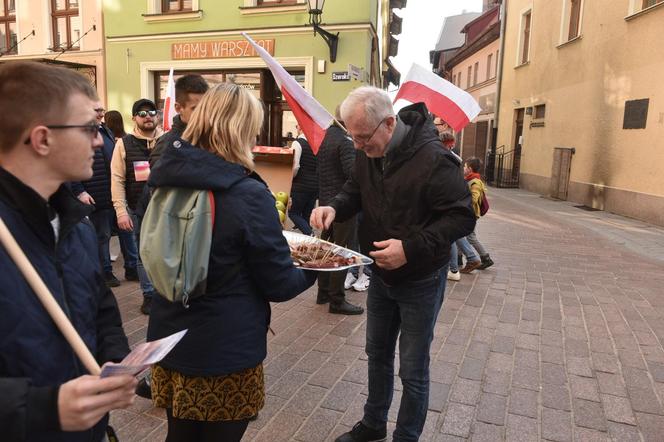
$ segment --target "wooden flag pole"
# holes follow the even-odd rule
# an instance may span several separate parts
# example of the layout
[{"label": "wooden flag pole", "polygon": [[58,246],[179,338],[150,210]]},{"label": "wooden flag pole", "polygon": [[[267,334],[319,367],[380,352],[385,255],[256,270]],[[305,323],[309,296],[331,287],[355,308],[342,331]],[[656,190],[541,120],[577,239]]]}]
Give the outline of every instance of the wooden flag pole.
[{"label": "wooden flag pole", "polygon": [[0,241],[27,281],[43,305],[78,357],[90,373],[94,375],[99,375],[101,371],[100,367],[79,335],[76,331],[67,317],[22,250],[1,218],[0,219]]}]

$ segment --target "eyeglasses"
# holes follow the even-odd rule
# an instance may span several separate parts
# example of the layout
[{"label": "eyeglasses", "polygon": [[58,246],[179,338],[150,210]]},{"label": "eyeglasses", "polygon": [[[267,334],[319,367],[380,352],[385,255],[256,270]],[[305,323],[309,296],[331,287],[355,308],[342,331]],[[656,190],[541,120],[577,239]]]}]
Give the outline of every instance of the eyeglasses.
[{"label": "eyeglasses", "polygon": [[93,110],[97,113],[105,113],[106,110],[103,108],[96,108]]},{"label": "eyeglasses", "polygon": [[361,145],[368,143],[373,137],[382,124],[387,120],[383,119],[376,127],[368,137],[364,136],[357,137],[353,136],[351,137],[353,141],[357,144],[363,144]]},{"label": "eyeglasses", "polygon": [[[91,123],[83,125],[46,125],[47,128],[52,129],[63,129],[80,128],[94,140],[98,135],[100,128],[101,130],[101,125],[94,123]],[[28,137],[24,142],[24,144],[30,144],[30,138]]]},{"label": "eyeglasses", "polygon": [[140,117],[143,118],[147,117],[149,115],[150,117],[154,117],[157,115],[157,111],[155,110],[151,110],[147,111],[143,110],[142,111],[138,111],[135,115]]}]

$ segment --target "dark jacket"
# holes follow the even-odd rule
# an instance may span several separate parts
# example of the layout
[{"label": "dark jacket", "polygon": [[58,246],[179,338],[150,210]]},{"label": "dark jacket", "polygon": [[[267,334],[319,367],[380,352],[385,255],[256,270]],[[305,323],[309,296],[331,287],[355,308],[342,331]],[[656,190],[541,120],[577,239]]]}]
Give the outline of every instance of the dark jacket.
[{"label": "dark jacket", "polygon": [[333,198],[340,192],[344,184],[350,177],[355,160],[355,150],[353,143],[344,130],[334,124],[328,128],[318,153],[319,189],[319,205],[328,205]]},{"label": "dark jacket", "polygon": [[[113,295],[105,286],[97,251],[97,242],[94,229],[85,216],[93,209],[79,202],[64,185],[46,202],[32,189],[0,167],[0,215],[36,270],[100,365],[108,361],[120,361],[129,351],[117,304]],[[84,368],[4,248],[0,246],[0,359],[0,426],[3,440],[20,441],[98,441],[102,439],[107,421],[106,417],[92,429],[84,432],[64,433],[59,430],[57,399],[59,385],[87,373]],[[57,245],[49,214],[54,210],[58,214],[61,226]]]},{"label": "dark jacket", "polygon": [[[213,154],[194,147],[182,140],[176,140],[183,144],[179,149],[167,145],[148,182],[149,186],[158,188],[171,186],[213,190],[216,214],[212,240],[206,294],[190,302],[189,308],[185,309],[181,303],[172,303],[157,295],[153,299],[148,329],[148,340],[161,338],[183,329],[190,330],[183,339],[160,364],[189,376],[207,376],[228,374],[259,365],[266,357],[266,336],[270,319],[270,302],[286,301],[298,295],[312,285],[316,277],[315,272],[306,272],[293,266],[289,248],[283,236],[274,200],[263,181],[255,174],[248,175],[242,166],[228,162]],[[226,282],[226,276],[237,263],[241,264],[239,271]]]},{"label": "dark jacket", "polygon": [[318,193],[318,169],[317,160],[308,141],[303,138],[299,137],[294,141],[297,141],[301,147],[301,154],[299,164],[299,169],[297,175],[293,178],[292,183],[291,192],[312,193]]},{"label": "dark jacket", "polygon": [[187,126],[187,124],[182,121],[179,115],[175,115],[173,119],[173,124],[171,130],[165,133],[160,137],[151,153],[149,158],[151,171],[153,169],[161,156],[166,146],[170,146],[172,142],[181,137]]},{"label": "dark jacket", "polygon": [[373,265],[372,269],[388,284],[393,285],[420,279],[440,268],[448,262],[451,242],[471,233],[475,225],[475,218],[471,205],[471,197],[461,171],[450,154],[444,150],[438,138],[436,130],[423,104],[415,104],[400,110],[399,117],[409,128],[401,144],[388,150],[384,158],[369,158],[362,152],[358,152],[351,179],[344,185],[342,192],[329,204],[337,210],[335,221],[343,221],[362,210],[363,217],[359,232],[361,250],[368,253],[376,249],[374,242],[392,238],[402,240],[407,263],[398,269],[388,271]]},{"label": "dark jacket", "polygon": [[103,140],[103,146],[95,150],[93,165],[93,175],[90,180],[82,182],[76,182],[71,185],[73,193],[77,196],[84,191],[91,195],[95,202],[94,206],[95,210],[108,209],[113,209],[110,186],[111,172],[110,165],[115,145],[115,139],[112,131],[104,125],[101,125],[99,132]]}]

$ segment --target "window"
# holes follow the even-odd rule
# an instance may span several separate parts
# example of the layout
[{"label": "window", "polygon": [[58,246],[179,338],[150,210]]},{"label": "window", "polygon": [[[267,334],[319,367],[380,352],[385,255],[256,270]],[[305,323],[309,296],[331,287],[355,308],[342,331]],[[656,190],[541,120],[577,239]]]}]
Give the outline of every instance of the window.
[{"label": "window", "polygon": [[476,85],[478,82],[478,76],[479,66],[479,62],[476,62],[474,66],[473,83],[473,85]]},{"label": "window", "polygon": [[470,66],[468,67],[467,76],[467,81],[466,88],[468,88],[471,86],[472,70],[472,66]]},{"label": "window", "polygon": [[79,49],[79,45],[78,41],[81,36],[81,22],[78,8],[79,0],[51,0],[53,35],[53,50],[64,49]]},{"label": "window", "polygon": [[664,2],[664,0],[643,0],[642,10],[643,9],[645,9],[649,7],[654,6],[657,4],[662,3]]},{"label": "window", "polygon": [[579,36],[580,30],[581,6],[582,0],[570,0],[569,28],[568,35],[568,40],[571,40]]},{"label": "window", "polygon": [[0,54],[17,54],[17,49],[15,46],[17,42],[15,7],[15,0],[0,0]]},{"label": "window", "polygon": [[456,85],[456,74],[453,74],[452,77],[452,83]]},{"label": "window", "polygon": [[488,80],[492,78],[491,74],[492,68],[493,63],[492,62],[493,54],[488,54],[487,59],[487,64],[486,79]]},{"label": "window", "polygon": [[534,119],[544,119],[545,117],[546,109],[546,105],[544,104],[540,104],[542,105],[536,105],[534,111]]},{"label": "window", "polygon": [[257,6],[279,5],[284,5],[297,4],[299,0],[257,0]]},{"label": "window", "polygon": [[530,33],[531,31],[531,11],[528,11],[522,15],[522,21],[521,46],[519,64],[526,64],[529,60]]},{"label": "window", "polygon": [[192,11],[192,0],[162,0],[162,13],[175,13],[188,11]]}]

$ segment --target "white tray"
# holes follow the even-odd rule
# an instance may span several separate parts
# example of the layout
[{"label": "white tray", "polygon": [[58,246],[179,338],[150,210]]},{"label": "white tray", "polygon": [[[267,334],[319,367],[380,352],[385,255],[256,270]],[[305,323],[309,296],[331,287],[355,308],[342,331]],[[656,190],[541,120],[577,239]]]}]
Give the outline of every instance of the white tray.
[{"label": "white tray", "polygon": [[295,232],[284,230],[283,234],[290,246],[293,246],[305,243],[305,244],[320,243],[328,244],[333,246],[333,252],[346,258],[355,257],[359,258],[360,262],[353,264],[344,266],[329,268],[311,268],[301,265],[295,264],[300,268],[309,270],[327,272],[343,270],[364,265],[369,265],[373,263],[373,259],[352,250],[342,247],[330,242],[314,237]]}]

